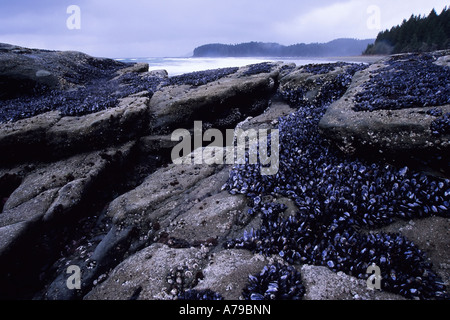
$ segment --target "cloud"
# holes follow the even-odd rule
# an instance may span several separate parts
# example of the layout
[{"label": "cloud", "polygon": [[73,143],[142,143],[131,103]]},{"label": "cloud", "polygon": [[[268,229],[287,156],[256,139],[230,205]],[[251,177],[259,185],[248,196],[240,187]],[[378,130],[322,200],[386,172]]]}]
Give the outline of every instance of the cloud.
[{"label": "cloud", "polygon": [[[419,15],[417,14],[428,15],[433,7],[439,12],[447,5],[446,0],[430,0],[426,1],[420,0],[397,1],[383,0],[349,0],[328,4],[319,4],[314,8],[309,11],[302,12],[291,19],[287,19],[274,23],[274,28],[278,34],[278,38],[288,43],[303,42],[323,42],[342,37],[349,37],[362,39],[375,38],[380,30],[390,29],[390,28],[401,23],[403,19],[408,19],[412,14]],[[373,21],[374,18],[379,21],[380,28],[374,28]],[[369,8],[378,10],[368,10]]]},{"label": "cloud", "polygon": [[[335,0],[229,0],[225,1],[213,0],[131,0],[124,1],[91,0],[15,0],[0,2],[0,42],[7,42],[25,46],[53,49],[76,50],[99,56],[123,57],[128,56],[178,56],[187,54],[199,45],[216,42],[227,43],[236,43],[250,41],[278,42],[286,45],[302,42],[322,42],[341,37],[368,38],[375,38],[379,30],[368,29],[367,24],[368,15],[367,8],[371,5],[379,6],[381,15],[380,20],[382,28],[389,28],[413,14],[428,14],[434,6],[439,12],[446,4],[446,0],[364,0],[360,1],[352,0],[339,1]],[[66,26],[67,15],[66,8],[72,4],[78,5],[81,9],[81,30],[68,30]]]},{"label": "cloud", "polygon": [[366,36],[367,32],[361,32],[362,27],[365,26],[366,14],[366,7],[359,1],[349,1],[316,8],[308,12],[303,12],[293,19],[289,21],[282,21],[273,25],[280,38],[284,38],[286,42],[296,43],[297,42],[323,42],[342,37],[358,37],[361,35]]},{"label": "cloud", "polygon": [[381,21],[383,30],[388,29],[394,26],[402,23],[403,19],[408,19],[412,14],[425,16],[429,14],[434,7],[439,14],[442,11],[444,7],[449,5],[448,0],[429,0],[425,1],[421,0],[397,1],[390,1],[384,0],[382,1],[375,1],[375,4],[379,5],[381,9]]}]

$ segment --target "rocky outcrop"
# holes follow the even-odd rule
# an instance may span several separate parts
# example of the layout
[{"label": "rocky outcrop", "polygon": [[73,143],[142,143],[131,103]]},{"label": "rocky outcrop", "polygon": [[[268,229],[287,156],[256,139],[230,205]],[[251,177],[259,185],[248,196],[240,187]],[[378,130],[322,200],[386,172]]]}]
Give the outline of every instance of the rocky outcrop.
[{"label": "rocky outcrop", "polygon": [[[2,281],[4,288],[0,296],[7,297],[8,291],[11,295],[29,285],[31,289],[37,280],[33,278],[47,260],[51,261],[57,257],[59,250],[63,250],[68,235],[73,232],[72,226],[85,216],[85,210],[90,210],[93,201],[99,201],[95,198],[106,196],[108,192],[105,187],[106,181],[111,181],[109,178],[130,156],[134,143],[130,142],[121,146],[94,152],[76,155],[63,160],[51,163],[35,163],[18,166],[14,170],[0,169],[0,177],[13,176],[17,181],[14,190],[2,195],[4,203],[0,218],[0,236],[2,240],[0,248],[0,258],[9,263],[2,263]],[[30,280],[25,282],[17,281],[16,276],[23,277]],[[28,270],[31,264],[35,269],[32,273]]]},{"label": "rocky outcrop", "polygon": [[168,86],[155,93],[150,103],[150,109],[152,116],[151,128],[156,131],[167,131],[192,126],[193,120],[202,121],[215,128],[230,128],[236,125],[242,118],[258,114],[267,108],[267,102],[269,98],[276,90],[276,83],[281,65],[270,65],[268,71],[255,74],[250,74],[247,66],[229,76],[198,86],[181,84]]},{"label": "rocky outcrop", "polygon": [[[4,164],[22,162],[32,160],[52,160],[123,143],[137,138],[148,131],[149,114],[148,107],[151,95],[151,87],[167,78],[167,74],[148,73],[148,64],[139,64],[132,66],[109,59],[95,58],[82,53],[51,51],[24,48],[0,44],[0,81],[7,83],[1,86],[0,103],[0,147],[2,151],[0,162]],[[144,80],[148,85],[141,85]]]},{"label": "rocky outcrop", "polygon": [[62,116],[56,111],[49,112],[30,118],[11,123],[6,123],[0,127],[0,147],[5,153],[0,162],[7,163],[32,159],[48,160],[56,159],[79,152],[84,152],[122,143],[138,138],[148,131],[149,119],[148,107],[149,99],[138,94],[122,99],[117,107],[84,116]]},{"label": "rocky outcrop", "polygon": [[[48,101],[56,91],[68,102],[75,87],[90,81],[102,86],[116,88],[127,93],[105,110],[89,109],[87,105],[81,114],[75,115],[66,112],[67,108],[43,112],[35,107],[35,102],[25,103],[21,97],[2,95],[3,120],[8,118],[8,112],[16,107],[25,108],[25,118],[5,122],[0,125],[0,147],[2,151],[0,178],[0,195],[2,203],[0,256],[7,264],[2,264],[2,296],[31,297],[29,292],[42,286],[40,274],[49,260],[54,262],[54,268],[62,267],[58,259],[59,252],[63,251],[73,258],[72,262],[83,267],[84,283],[88,289],[126,254],[134,252],[155,237],[172,247],[173,243],[193,243],[197,246],[217,243],[217,239],[227,234],[245,201],[230,197],[219,189],[228,177],[225,167],[183,167],[172,165],[161,172],[148,176],[155,168],[165,162],[174,144],[168,135],[160,135],[165,127],[193,126],[189,119],[208,120],[216,124],[223,119],[222,128],[242,120],[249,115],[257,113],[268,106],[268,99],[275,89],[278,65],[268,65],[262,73],[249,67],[168,79],[166,72],[148,72],[145,64],[127,65],[89,57],[83,54],[34,50],[3,45],[2,56],[5,65],[18,61],[31,66],[44,60],[57,70],[64,69],[66,82],[20,94],[29,95],[33,101]],[[80,292],[68,290],[64,283],[62,274],[48,284],[42,296],[49,299],[72,299],[80,296]],[[201,212],[206,223],[204,232],[197,232],[195,225],[178,228],[176,233],[170,226],[184,225],[191,215],[202,206]],[[98,217],[96,225],[88,235],[79,236],[78,232],[91,226],[93,211]],[[205,200],[205,191],[213,188],[220,191],[212,197]],[[65,70],[66,60],[70,58],[77,69]],[[142,91],[122,89],[141,84]],[[91,61],[104,66],[95,73]],[[94,260],[95,267],[85,261],[86,253]],[[214,108],[218,111],[213,117],[204,111]],[[79,75],[78,70],[91,70],[89,75]],[[169,182],[164,186],[154,183],[154,179]],[[234,208],[234,212],[224,220],[222,214],[227,213]],[[185,214],[173,209],[175,204],[184,210]],[[25,272],[27,280],[17,281]],[[101,213],[104,205],[114,199]],[[83,238],[89,238],[89,243],[85,245]],[[78,247],[73,249],[71,243],[77,243]],[[202,205],[199,199],[209,202]],[[23,256],[16,252],[27,252]],[[216,230],[217,225],[225,226]],[[8,73],[5,77],[15,77]]]},{"label": "rocky outcrop", "polygon": [[[55,86],[45,85],[45,90],[28,92],[29,98],[0,95],[0,237],[0,299],[181,299],[185,297],[239,299],[245,296],[256,298],[291,297],[307,299],[403,299],[407,297],[444,297],[443,287],[426,262],[420,262],[421,276],[403,268],[422,258],[420,250],[399,235],[391,237],[383,232],[401,233],[412,239],[429,254],[439,275],[448,283],[447,255],[437,253],[448,247],[445,210],[448,206],[448,181],[413,176],[422,185],[413,190],[405,190],[413,179],[408,168],[383,170],[383,159],[374,159],[372,164],[352,162],[336,151],[317,131],[318,118],[329,104],[345,93],[352,80],[357,83],[364,73],[352,75],[366,66],[342,63],[304,66],[269,63],[201,72],[169,78],[165,71],[149,72],[146,64],[126,65],[73,53],[47,52],[2,45],[0,51],[11,61],[43,56],[39,60],[26,62],[55,75]],[[170,158],[171,150],[179,142],[171,140],[171,130],[182,128],[193,131],[193,121],[203,121],[203,129],[280,129],[280,170],[274,177],[261,176],[258,165],[204,164],[173,164]],[[361,264],[372,262],[383,263],[387,291],[369,291]],[[380,194],[397,196],[397,208],[405,213],[403,222],[398,225],[382,214],[397,212],[380,203],[380,213],[367,214],[380,200]],[[81,271],[81,289],[67,287],[67,266],[78,266]],[[441,217],[422,214],[420,223],[411,223],[418,206],[405,198],[424,201],[423,207]],[[73,75],[65,79],[46,66],[57,65]],[[397,253],[397,241],[411,249],[411,254]],[[382,250],[397,254],[389,266]],[[424,277],[423,283],[417,284],[427,295],[416,290],[417,277]],[[73,55],[74,69],[62,59]],[[359,261],[349,270],[354,254],[365,261]],[[426,237],[427,228],[435,229],[436,237]],[[37,102],[48,103],[49,109],[36,108]],[[211,146],[201,146],[203,153],[211,154]],[[407,279],[405,287],[391,278]],[[84,79],[78,70],[92,70]],[[337,210],[320,216],[322,208]],[[12,111],[16,107],[23,112],[23,117]],[[98,86],[99,94],[95,95],[91,84]],[[387,250],[379,238],[391,245]],[[348,257],[342,248],[351,247]],[[66,108],[57,104],[68,100]],[[359,217],[360,208],[368,209]],[[428,201],[422,192],[430,192]],[[349,180],[354,190],[345,185]],[[287,282],[294,276],[296,283]]]},{"label": "rocky outcrop", "polygon": [[279,91],[285,100],[293,104],[300,104],[305,106],[318,105],[332,102],[344,94],[348,87],[352,79],[353,74],[358,70],[365,69],[366,65],[351,64],[339,62],[337,63],[300,66],[296,68],[288,66],[280,78],[280,84]]},{"label": "rocky outcrop", "polygon": [[353,154],[362,153],[388,154],[398,157],[417,156],[423,158],[435,158],[446,154],[450,151],[449,136],[448,131],[437,132],[433,127],[433,123],[440,119],[443,115],[450,112],[450,105],[447,101],[448,95],[448,83],[450,79],[450,74],[448,62],[450,52],[437,52],[434,56],[422,55],[398,55],[384,59],[359,72],[353,77],[353,81],[350,87],[343,97],[331,105],[322,119],[319,126],[324,135],[337,144],[344,152]]},{"label": "rocky outcrop", "polygon": [[26,95],[33,95],[39,92],[60,89],[67,89],[82,85],[92,77],[96,77],[105,76],[107,73],[120,68],[124,68],[124,64],[113,60],[92,57],[83,53],[66,51],[56,51],[32,49],[6,44],[0,44],[0,100],[19,97]]},{"label": "rocky outcrop", "polygon": [[[85,109],[81,115],[69,115],[59,110],[45,112],[28,118],[7,122],[0,126],[0,147],[4,152],[0,162],[6,164],[33,159],[48,160],[64,157],[79,152],[84,152],[119,144],[150,134],[155,135],[166,134],[177,128],[191,128],[194,119],[216,128],[232,127],[245,118],[263,111],[268,106],[268,99],[275,89],[275,83],[280,65],[270,65],[269,71],[246,76],[247,68],[215,81],[204,80],[202,74],[198,75],[204,84],[200,85],[188,85],[189,81],[182,79],[172,86],[167,79],[167,73],[155,72],[143,72],[146,66],[141,64],[133,67],[126,67],[113,72],[114,80],[107,79],[96,85],[111,86],[130,94],[118,99],[111,107],[95,112]],[[4,100],[2,109],[4,113],[20,104],[23,108],[23,101]],[[141,86],[144,90],[136,93],[135,82],[145,82]],[[35,96],[35,99],[47,101],[47,94]],[[62,97],[72,91],[60,91]],[[28,109],[34,109],[34,105],[30,103]],[[131,91],[122,87],[134,87]],[[156,90],[155,84],[160,85],[160,89]],[[93,104],[98,104],[93,97]],[[114,83],[122,78],[122,82]],[[127,78],[132,78],[131,83]],[[52,60],[51,56],[46,58]],[[60,63],[57,59],[56,64]]]}]

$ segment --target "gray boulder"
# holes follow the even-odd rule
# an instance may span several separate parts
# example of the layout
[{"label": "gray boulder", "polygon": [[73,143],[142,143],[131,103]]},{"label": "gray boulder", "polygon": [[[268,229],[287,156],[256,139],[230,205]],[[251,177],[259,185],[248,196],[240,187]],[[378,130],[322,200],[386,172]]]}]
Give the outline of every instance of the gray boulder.
[{"label": "gray boulder", "polygon": [[[351,86],[342,98],[332,104],[320,122],[319,127],[322,133],[346,153],[354,154],[373,153],[377,155],[381,154],[395,156],[417,156],[434,157],[440,154],[446,154],[450,151],[449,134],[435,135],[431,127],[433,122],[440,117],[429,112],[433,109],[439,109],[441,115],[450,112],[450,105],[432,106],[417,105],[413,107],[403,108],[394,110],[390,109],[369,111],[355,111],[356,96],[365,90],[365,85],[388,65],[390,61],[402,60],[402,57],[394,56],[382,60],[366,69],[355,74]],[[435,62],[441,65],[447,63],[449,56],[443,56]],[[405,57],[406,64],[409,59],[416,59],[413,57]],[[391,72],[396,72],[394,68]]]},{"label": "gray boulder", "polygon": [[82,85],[84,81],[95,74],[101,75],[104,70],[123,67],[123,63],[109,59],[95,58],[83,53],[71,51],[54,51],[33,49],[25,48],[7,44],[0,43],[0,99],[6,99],[13,98],[28,94],[33,94],[37,91],[42,91],[56,89],[67,89],[75,86]]},{"label": "gray boulder", "polygon": [[[248,67],[243,67],[235,73],[217,80],[199,86],[183,85],[174,85],[165,87],[154,94],[150,102],[150,110],[152,117],[151,125],[154,132],[171,130],[179,128],[192,128],[194,120],[209,122],[216,128],[221,128],[225,127],[232,128],[246,115],[255,115],[267,108],[267,100],[275,90],[281,64],[273,66],[271,72],[264,72],[246,76],[244,72],[248,71]],[[261,104],[261,100],[266,101]]]},{"label": "gray boulder", "polygon": [[20,184],[6,196],[2,211],[0,215],[0,238],[9,239],[0,249],[0,256],[11,248],[11,243],[18,240],[25,226],[34,226],[51,222],[55,220],[70,220],[76,209],[95,191],[91,188],[100,181],[109,170],[129,156],[133,143],[129,143],[119,147],[89,153],[76,155],[70,158],[49,164],[26,165],[16,168],[15,172],[3,169],[0,170],[0,179],[13,174]]},{"label": "gray boulder", "polygon": [[83,152],[99,149],[123,143],[140,137],[148,130],[149,120],[148,106],[149,98],[138,94],[120,100],[118,107],[82,116],[61,116],[58,111],[52,111],[29,118],[10,123],[0,124],[0,147],[4,154],[0,162],[9,163],[26,160],[47,159],[53,160]]}]

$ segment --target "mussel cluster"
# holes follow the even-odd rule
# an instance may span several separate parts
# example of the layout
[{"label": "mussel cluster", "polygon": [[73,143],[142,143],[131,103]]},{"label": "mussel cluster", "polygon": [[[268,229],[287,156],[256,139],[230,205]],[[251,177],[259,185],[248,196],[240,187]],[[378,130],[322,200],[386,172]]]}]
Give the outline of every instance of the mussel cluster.
[{"label": "mussel cluster", "polygon": [[134,73],[127,73],[117,79],[113,80],[100,79],[92,82],[74,91],[67,92],[63,91],[53,93],[52,96],[54,108],[60,111],[63,116],[80,116],[101,111],[111,108],[116,107],[119,99],[123,98],[136,93],[146,91],[148,96],[151,98],[161,81],[161,78],[152,76],[144,76]]},{"label": "mussel cluster", "polygon": [[[448,298],[445,286],[434,272],[425,254],[416,245],[399,234],[387,234],[374,230],[400,219],[409,219],[437,215],[449,217],[450,199],[450,181],[417,172],[407,167],[396,167],[374,157],[370,160],[345,155],[331,145],[319,133],[318,124],[329,104],[307,105],[300,100],[297,112],[279,120],[280,142],[279,156],[280,160],[279,172],[272,176],[261,176],[259,164],[235,165],[231,171],[229,179],[224,188],[232,194],[245,194],[249,200],[250,214],[261,214],[262,222],[259,230],[246,231],[243,237],[230,240],[224,245],[228,248],[243,248],[268,255],[277,254],[289,263],[303,263],[326,266],[334,271],[341,271],[362,279],[368,279],[367,269],[373,262],[381,268],[383,280],[381,288],[411,298]],[[286,207],[275,200],[286,196],[294,201],[298,209],[297,214],[285,216]],[[323,102],[336,99],[342,91],[334,92],[331,88]],[[341,84],[337,83],[328,87],[340,88]]]},{"label": "mussel cluster", "polygon": [[426,112],[427,114],[435,117],[439,117],[443,115],[443,113],[441,109],[439,108],[432,108],[430,109]]},{"label": "mussel cluster", "polygon": [[218,80],[229,75],[233,74],[237,72],[239,68],[235,67],[228,68],[222,68],[218,69],[201,71],[193,72],[171,77],[166,81],[165,81],[163,85],[190,85],[195,87],[197,86],[204,85],[211,82]]},{"label": "mussel cluster", "polygon": [[[301,300],[306,292],[305,288],[302,282],[301,274],[292,266],[275,263],[276,264],[266,265],[258,275],[249,275],[247,284],[242,291],[242,297],[246,300]],[[177,296],[177,300],[223,300],[223,297],[218,293],[209,289],[203,290],[189,289],[184,291],[179,292]]]},{"label": "mussel cluster", "polygon": [[365,85],[365,90],[356,95],[354,111],[394,110],[417,107],[427,107],[444,105],[450,103],[450,68],[446,66],[441,66],[434,64],[436,57],[426,53],[414,56],[406,56],[396,59],[390,59],[387,63],[386,67],[377,71]]},{"label": "mussel cluster", "polygon": [[431,127],[430,127],[433,134],[438,136],[441,135],[446,135],[450,134],[450,113],[446,113],[439,118],[432,122]]},{"label": "mussel cluster", "polygon": [[83,63],[78,63],[71,66],[71,72],[65,73],[64,78],[67,82],[79,85],[83,85],[92,80],[93,79],[110,79],[114,77],[115,72],[123,68],[128,66],[126,63],[110,59],[99,59],[92,57],[83,57]]},{"label": "mussel cluster", "polygon": [[220,294],[209,289],[203,290],[199,290],[192,289],[181,292],[179,295],[178,293],[177,299],[180,300],[223,300],[223,298]]},{"label": "mussel cluster", "polygon": [[274,66],[274,63],[270,62],[263,62],[261,63],[253,64],[248,66],[248,68],[243,74],[243,76],[249,76],[262,73],[267,73],[271,72]]},{"label": "mussel cluster", "polygon": [[339,67],[345,67],[349,65],[348,63],[344,62],[338,62],[334,63],[314,64],[309,64],[301,67],[304,72],[310,73],[315,75],[326,74],[334,70]]},{"label": "mussel cluster", "polygon": [[298,300],[302,299],[305,293],[305,288],[302,283],[301,274],[292,266],[288,266],[277,263],[264,267],[260,274],[256,275],[249,275],[249,281],[247,285],[243,290],[242,294],[245,300]]},{"label": "mussel cluster", "polygon": [[[337,67],[341,67],[346,70],[332,77],[327,77],[325,76],[315,79],[313,83],[309,83],[304,86],[299,86],[282,90],[280,94],[282,98],[294,107],[314,105],[324,105],[333,102],[344,94],[347,90],[352,81],[353,75],[358,71],[364,70],[368,66],[363,64],[345,63],[334,63],[327,67],[326,65],[307,65],[302,67],[303,72],[312,73],[316,75],[320,75],[325,74],[329,71],[335,70]],[[320,88],[313,98],[307,97],[310,90],[316,90]]]},{"label": "mussel cluster", "polygon": [[162,79],[158,77],[150,76],[145,76],[135,73],[131,73],[125,74],[117,79],[112,79],[114,75],[113,70],[111,73],[98,78],[91,79],[82,85],[71,90],[53,90],[49,92],[42,92],[32,96],[24,96],[13,99],[0,101],[0,122],[14,121],[35,116],[50,111],[59,110],[63,116],[79,116],[97,112],[111,108],[116,107],[119,99],[143,91],[147,91],[150,98],[156,90]]}]

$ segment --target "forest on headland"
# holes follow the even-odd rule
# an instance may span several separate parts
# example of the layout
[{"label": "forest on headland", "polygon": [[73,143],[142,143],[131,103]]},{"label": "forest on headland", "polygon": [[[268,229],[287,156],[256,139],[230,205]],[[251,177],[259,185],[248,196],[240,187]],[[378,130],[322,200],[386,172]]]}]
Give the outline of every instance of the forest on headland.
[{"label": "forest on headland", "polygon": [[325,43],[313,43],[309,44],[301,43],[287,46],[276,43],[251,42],[236,44],[207,44],[196,48],[192,57],[319,57],[348,56],[361,55],[367,46],[374,43],[374,39],[369,39],[363,40],[342,38]]},{"label": "forest on headland", "polygon": [[439,15],[434,8],[428,16],[412,15],[408,20],[404,19],[401,25],[394,26],[390,30],[386,30],[379,33],[374,44],[369,44],[364,54],[393,54],[411,52],[426,52],[438,50],[450,49],[450,8],[445,7]]}]

